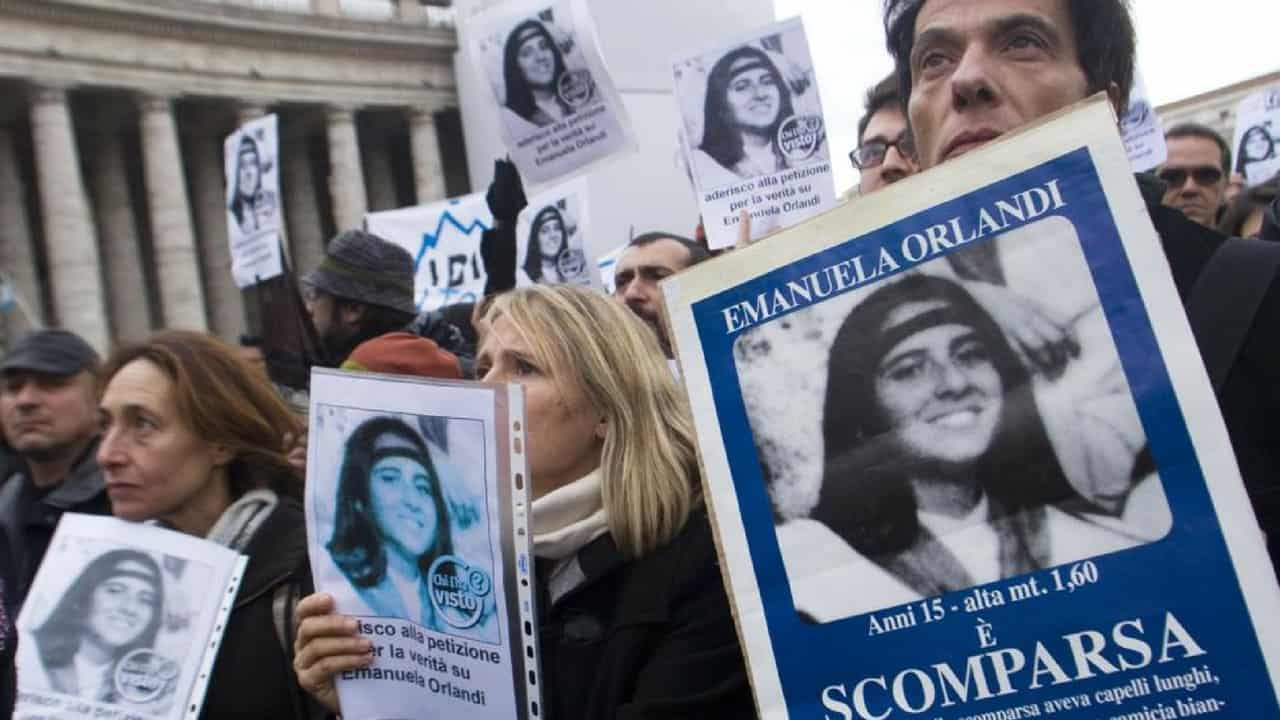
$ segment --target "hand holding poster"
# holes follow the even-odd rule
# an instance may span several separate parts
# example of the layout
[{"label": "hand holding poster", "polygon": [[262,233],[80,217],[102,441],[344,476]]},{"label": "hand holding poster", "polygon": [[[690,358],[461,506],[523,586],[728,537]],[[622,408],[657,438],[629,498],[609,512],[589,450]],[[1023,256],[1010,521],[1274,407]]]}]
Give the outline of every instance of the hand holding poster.
[{"label": "hand holding poster", "polygon": [[227,189],[227,224],[232,263],[232,272],[237,286],[243,288],[280,274],[282,270],[281,240],[283,229],[283,209],[280,201],[277,116],[272,114],[247,122],[224,140],[224,167]]},{"label": "hand holding poster", "polygon": [[56,719],[197,718],[202,705],[207,681],[247,558],[221,546],[185,534],[111,518],[70,513],[62,518],[17,622],[21,640],[18,708],[14,717]]},{"label": "hand holding poster", "polygon": [[732,246],[736,239],[738,215],[743,208],[751,212],[753,239],[794,224],[834,206],[835,194],[823,115],[807,41],[801,21],[797,17],[677,59],[674,65],[675,88],[683,122],[682,147],[686,150],[711,250]]},{"label": "hand holding poster", "polygon": [[338,613],[358,618],[360,634],[374,642],[372,666],[339,674],[337,684],[345,718],[438,717],[513,718],[538,704],[536,638],[523,630],[534,622],[526,474],[521,452],[522,396],[517,387],[435,382],[399,377],[317,371],[312,376],[306,511],[311,562],[317,590],[334,595]]},{"label": "hand holding poster", "polygon": [[711,260],[663,283],[674,339],[693,407],[708,497],[759,708],[764,718],[930,719],[1255,717],[1277,717],[1280,595],[1220,417],[1158,241],[1136,187],[1108,105],[1101,97],[881,191],[875,204],[852,204],[721,260]]},{"label": "hand holding poster", "polygon": [[470,21],[468,33],[472,61],[485,70],[501,115],[504,140],[521,174],[532,183],[545,182],[576,171],[613,154],[636,147],[626,111],[601,58],[585,3],[578,0],[519,0],[498,5]]},{"label": "hand holding poster", "polygon": [[565,283],[589,285],[591,280],[585,249],[588,233],[588,193],[585,179],[580,178],[558,185],[532,197],[518,216],[516,229],[518,268],[517,275],[518,285],[523,286],[538,283]]},{"label": "hand holding poster", "polygon": [[1266,182],[1280,173],[1280,87],[1274,87],[1250,95],[1241,102],[1236,111],[1236,125],[1234,140],[1234,171],[1245,176],[1247,186],[1251,187]]},{"label": "hand holding poster", "polygon": [[435,310],[450,304],[477,301],[483,296],[487,275],[479,249],[483,232],[491,227],[494,221],[483,194],[477,193],[435,203],[367,214],[365,218],[366,230],[409,251],[415,262],[415,305],[420,312]]}]

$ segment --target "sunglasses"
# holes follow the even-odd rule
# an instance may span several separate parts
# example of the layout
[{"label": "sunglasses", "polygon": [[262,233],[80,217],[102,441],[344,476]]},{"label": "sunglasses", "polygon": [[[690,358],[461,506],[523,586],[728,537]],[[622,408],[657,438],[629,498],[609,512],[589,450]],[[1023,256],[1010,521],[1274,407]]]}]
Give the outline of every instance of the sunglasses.
[{"label": "sunglasses", "polygon": [[1158,174],[1158,178],[1171,188],[1178,188],[1184,185],[1189,174],[1198,186],[1210,186],[1219,182],[1223,176],[1222,169],[1211,166],[1200,166],[1192,168],[1164,168]]},{"label": "sunglasses", "polygon": [[876,139],[864,143],[849,153],[850,161],[857,170],[868,170],[879,166],[883,163],[889,149],[895,146],[903,157],[914,158],[915,152],[913,140],[909,131],[905,130],[895,140],[889,141]]}]

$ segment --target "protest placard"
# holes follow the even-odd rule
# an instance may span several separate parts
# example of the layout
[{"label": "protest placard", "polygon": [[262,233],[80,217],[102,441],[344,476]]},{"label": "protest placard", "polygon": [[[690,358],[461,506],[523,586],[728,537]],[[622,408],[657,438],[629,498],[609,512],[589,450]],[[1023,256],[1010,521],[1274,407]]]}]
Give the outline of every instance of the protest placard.
[{"label": "protest placard", "polygon": [[692,174],[710,249],[730,247],[736,241],[739,211],[751,212],[753,239],[787,227],[834,206],[836,201],[825,125],[806,35],[798,17],[682,55],[673,62],[675,89],[683,123],[682,143]]},{"label": "protest placard", "polygon": [[540,183],[570,174],[617,153],[636,149],[628,114],[600,55],[592,22],[582,0],[518,0],[499,4],[467,21],[464,34],[473,62],[485,72],[502,120],[502,134],[512,159],[527,182]]},{"label": "protest placard", "polygon": [[1136,186],[1109,104],[1100,96],[877,193],[876,202],[851,204],[741,251],[696,266],[662,283],[673,336],[694,413],[707,496],[756,698],[763,718],[998,720],[1049,715],[1066,718],[1276,717],[1280,592],[1160,243]]},{"label": "protest placard", "polygon": [[478,301],[483,295],[488,276],[479,250],[483,232],[493,226],[493,218],[483,194],[477,193],[430,204],[370,213],[365,216],[365,230],[409,250],[415,262],[414,301],[418,311],[431,311],[450,304]]},{"label": "protest placard", "polygon": [[434,382],[413,378],[317,370],[312,375],[306,506],[309,549],[316,589],[333,594],[338,612],[358,619],[360,633],[374,642],[374,661],[370,667],[341,673],[336,680],[345,718],[459,717],[504,719],[538,713],[538,663],[528,517],[529,501],[523,455],[523,397],[518,386]]},{"label": "protest placard", "polygon": [[1280,171],[1280,86],[1259,91],[1248,96],[1237,107],[1234,140],[1234,172],[1244,175],[1247,186],[1255,186],[1277,176]]},{"label": "protest placard", "polygon": [[1167,158],[1167,148],[1165,140],[1163,123],[1151,104],[1141,73],[1135,72],[1134,82],[1129,97],[1126,110],[1120,119],[1120,127],[1126,152],[1134,172],[1146,172],[1164,163]]},{"label": "protest placard", "polygon": [[16,718],[128,720],[134,718],[199,718],[208,680],[247,559],[232,550],[192,536],[152,526],[103,517],[68,513],[62,518],[18,618],[20,674]]},{"label": "protest placard", "polygon": [[283,262],[281,244],[284,222],[279,186],[278,124],[276,114],[271,114],[245,123],[224,140],[224,174],[226,181],[227,226],[233,277],[238,287],[244,288],[281,274]]},{"label": "protest placard", "polygon": [[626,249],[628,245],[622,245],[598,257],[596,263],[601,286],[606,295],[613,295],[616,287],[615,272],[617,264],[622,254]]},{"label": "protest placard", "polygon": [[589,230],[588,197],[587,185],[584,178],[576,178],[534,195],[518,216],[516,228],[517,250],[517,285],[525,286],[537,283],[566,283],[588,285],[592,282],[585,249]]}]

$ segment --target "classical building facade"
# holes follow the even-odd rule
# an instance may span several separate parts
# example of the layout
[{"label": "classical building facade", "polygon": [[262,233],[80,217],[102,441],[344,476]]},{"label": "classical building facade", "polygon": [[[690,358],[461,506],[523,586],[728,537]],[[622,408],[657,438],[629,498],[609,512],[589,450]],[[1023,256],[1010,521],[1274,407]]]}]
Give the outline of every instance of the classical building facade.
[{"label": "classical building facade", "polygon": [[1166,129],[1183,122],[1194,122],[1205,125],[1215,130],[1231,144],[1235,130],[1235,111],[1240,102],[1253,93],[1272,87],[1280,87],[1280,70],[1160,106],[1156,109]]},{"label": "classical building facade", "polygon": [[[409,0],[5,0],[0,3],[0,264],[31,320],[77,331],[101,350],[164,326],[207,330],[233,340],[254,325],[241,291],[232,283],[225,222],[222,140],[242,121],[271,112],[279,115],[281,188],[286,216],[288,255],[301,272],[318,263],[325,240],[341,229],[360,225],[364,212],[436,200],[469,189],[452,64],[457,41],[446,10]],[[23,312],[10,312],[5,331],[10,338],[29,326]]]}]

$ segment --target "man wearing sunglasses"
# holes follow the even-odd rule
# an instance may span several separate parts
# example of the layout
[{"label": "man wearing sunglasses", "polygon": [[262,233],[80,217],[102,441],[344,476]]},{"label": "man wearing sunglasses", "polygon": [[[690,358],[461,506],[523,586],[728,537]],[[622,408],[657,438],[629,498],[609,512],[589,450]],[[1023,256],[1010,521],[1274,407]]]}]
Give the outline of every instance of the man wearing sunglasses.
[{"label": "man wearing sunglasses", "polygon": [[866,195],[917,172],[918,168],[914,160],[914,149],[905,117],[902,111],[896,76],[892,74],[869,89],[865,101],[865,111],[858,125],[858,147],[849,153],[850,161],[860,173],[859,194]]},{"label": "man wearing sunglasses", "polygon": [[1207,227],[1213,227],[1224,200],[1230,163],[1230,150],[1225,140],[1209,127],[1194,123],[1182,123],[1168,130],[1165,135],[1168,152],[1168,158],[1158,171],[1158,176],[1166,186],[1162,201],[1164,205],[1181,210],[1190,219]]}]

